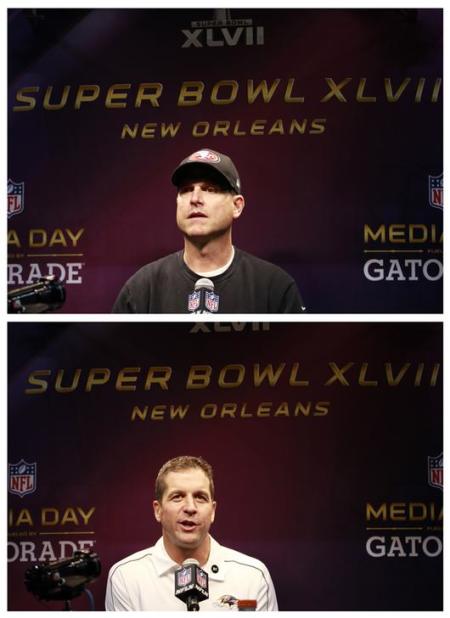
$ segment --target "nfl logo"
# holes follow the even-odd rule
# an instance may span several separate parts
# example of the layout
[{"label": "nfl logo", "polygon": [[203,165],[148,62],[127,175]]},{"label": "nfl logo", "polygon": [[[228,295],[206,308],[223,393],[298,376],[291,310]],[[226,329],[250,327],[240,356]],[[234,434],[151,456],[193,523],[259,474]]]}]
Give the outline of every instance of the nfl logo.
[{"label": "nfl logo", "polygon": [[190,583],[191,583],[191,571],[188,569],[183,569],[183,570],[178,573],[177,572],[178,584],[180,586],[184,586]]},{"label": "nfl logo", "polygon": [[213,293],[215,292],[206,292],[205,299],[205,305],[209,312],[213,313],[218,311],[219,305],[219,296],[215,294]]},{"label": "nfl logo", "polygon": [[24,209],[24,182],[16,183],[9,179],[7,186],[7,206],[8,218],[21,213]]},{"label": "nfl logo", "polygon": [[188,311],[191,312],[195,311],[199,308],[200,302],[200,292],[195,291],[189,295],[188,300]]},{"label": "nfl logo", "polygon": [[9,470],[9,492],[20,496],[21,498],[26,495],[36,491],[37,465],[36,463],[29,463],[22,459],[18,463],[12,464],[8,464]]},{"label": "nfl logo", "polygon": [[197,570],[197,584],[202,588],[207,588],[207,582],[206,575],[203,571]]},{"label": "nfl logo", "polygon": [[442,453],[436,457],[428,457],[428,481],[430,486],[443,490],[443,455]]},{"label": "nfl logo", "polygon": [[431,206],[443,210],[443,173],[439,176],[428,176],[429,182],[429,202]]}]

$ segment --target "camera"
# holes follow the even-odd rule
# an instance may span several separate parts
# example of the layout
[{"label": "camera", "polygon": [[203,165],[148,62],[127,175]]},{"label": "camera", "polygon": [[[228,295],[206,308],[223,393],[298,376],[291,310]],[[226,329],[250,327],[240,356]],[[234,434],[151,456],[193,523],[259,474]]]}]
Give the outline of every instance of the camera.
[{"label": "camera", "polygon": [[72,558],[56,561],[51,561],[35,565],[25,572],[25,583],[27,590],[41,600],[63,600],[67,602],[83,593],[87,584],[97,578],[101,572],[101,564],[96,553],[85,551],[75,551]]}]

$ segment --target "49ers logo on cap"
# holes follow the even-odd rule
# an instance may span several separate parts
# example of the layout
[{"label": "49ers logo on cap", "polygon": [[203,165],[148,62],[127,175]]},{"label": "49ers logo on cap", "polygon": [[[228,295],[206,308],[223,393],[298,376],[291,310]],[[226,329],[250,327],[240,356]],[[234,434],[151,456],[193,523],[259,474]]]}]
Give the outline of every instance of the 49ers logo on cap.
[{"label": "49ers logo on cap", "polygon": [[201,150],[196,152],[189,156],[189,160],[198,161],[206,161],[216,163],[220,162],[220,157],[215,153],[209,150]]}]

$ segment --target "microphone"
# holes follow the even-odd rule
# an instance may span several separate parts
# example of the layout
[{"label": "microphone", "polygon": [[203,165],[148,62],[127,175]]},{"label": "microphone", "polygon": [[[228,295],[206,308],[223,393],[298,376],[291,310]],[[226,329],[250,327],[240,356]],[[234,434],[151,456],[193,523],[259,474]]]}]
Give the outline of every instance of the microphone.
[{"label": "microphone", "polygon": [[208,575],[200,566],[199,562],[195,559],[190,558],[184,561],[181,568],[175,571],[175,596],[187,604],[187,611],[200,611],[199,603],[209,597],[208,586]]},{"label": "microphone", "polygon": [[197,280],[194,287],[194,292],[189,295],[188,300],[188,311],[195,314],[210,313],[217,313],[219,306],[219,296],[214,293],[214,284],[209,278],[202,278]]},{"label": "microphone", "polygon": [[30,285],[15,289],[8,292],[8,313],[41,313],[59,308],[65,303],[66,295],[64,285],[53,276],[42,277],[36,282]]}]

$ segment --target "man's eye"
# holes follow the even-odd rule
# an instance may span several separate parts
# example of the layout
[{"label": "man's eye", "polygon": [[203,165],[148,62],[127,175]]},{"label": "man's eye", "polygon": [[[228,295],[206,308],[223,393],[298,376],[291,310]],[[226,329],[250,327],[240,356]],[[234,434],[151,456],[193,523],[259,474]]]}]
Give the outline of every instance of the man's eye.
[{"label": "man's eye", "polygon": [[217,188],[215,186],[209,185],[207,186],[206,186],[204,190],[208,192],[216,193],[217,192]]}]

